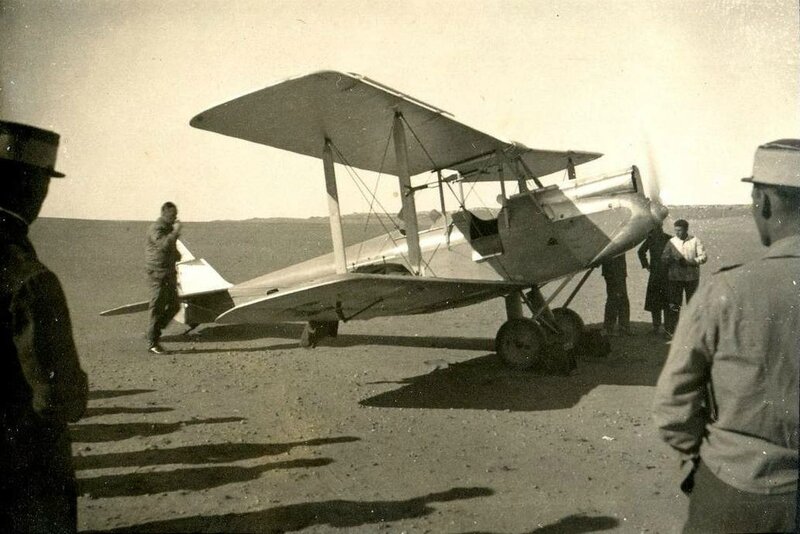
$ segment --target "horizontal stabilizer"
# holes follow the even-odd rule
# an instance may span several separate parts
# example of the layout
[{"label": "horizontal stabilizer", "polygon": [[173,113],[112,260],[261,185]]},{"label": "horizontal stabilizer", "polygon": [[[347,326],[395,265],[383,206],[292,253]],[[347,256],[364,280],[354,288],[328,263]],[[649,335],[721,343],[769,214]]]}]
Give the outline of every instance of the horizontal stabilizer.
[{"label": "horizontal stabilizer", "polygon": [[111,316],[128,314],[142,312],[148,310],[149,300],[125,305],[119,307],[104,311],[99,314],[102,316]]},{"label": "horizontal stabilizer", "polygon": [[468,305],[530,287],[530,283],[502,281],[463,280],[399,275],[383,275],[348,273],[327,278],[305,286],[285,291],[280,291],[237,306],[221,314],[215,321],[222,323],[268,323],[315,320],[328,321],[347,321],[351,319],[369,319],[375,317],[426,313]]}]

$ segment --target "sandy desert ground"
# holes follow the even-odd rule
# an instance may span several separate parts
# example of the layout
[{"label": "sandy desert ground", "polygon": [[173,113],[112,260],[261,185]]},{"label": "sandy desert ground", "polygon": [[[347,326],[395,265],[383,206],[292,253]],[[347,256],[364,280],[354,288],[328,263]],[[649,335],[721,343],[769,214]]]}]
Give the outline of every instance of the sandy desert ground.
[{"label": "sandy desert ground", "polygon": [[[76,339],[92,388],[87,416],[71,428],[80,490],[79,529],[98,532],[326,532],[336,530],[351,532],[674,532],[681,526],[687,500],[676,490],[677,460],[659,441],[649,419],[653,386],[668,351],[663,340],[650,334],[649,317],[642,309],[646,276],[633,253],[627,254],[634,337],[615,338],[609,358],[580,360],[577,375],[556,377],[504,369],[493,353],[493,337],[505,318],[501,300],[433,315],[347,323],[338,337],[310,351],[297,348],[298,325],[254,327],[209,326],[183,338],[181,325],[171,325],[164,343],[173,353],[156,357],[145,352],[145,314],[113,318],[98,318],[100,310],[143,299],[142,242],[147,223],[42,219],[32,227],[32,238],[43,260],[59,274],[69,299]],[[317,223],[253,221],[185,224],[185,242],[234,283],[326,251],[330,241],[326,225]],[[669,221],[685,216],[711,253],[703,278],[721,266],[755,257],[761,249],[747,210],[739,207],[673,209]],[[572,305],[590,326],[602,320],[603,282],[595,273]],[[353,223],[345,228],[350,241],[358,241],[362,227]]]}]

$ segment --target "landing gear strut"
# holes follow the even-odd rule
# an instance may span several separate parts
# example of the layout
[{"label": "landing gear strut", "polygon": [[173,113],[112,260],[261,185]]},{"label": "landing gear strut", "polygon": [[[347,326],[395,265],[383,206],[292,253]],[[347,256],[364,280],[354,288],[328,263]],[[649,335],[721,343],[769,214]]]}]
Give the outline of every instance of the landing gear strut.
[{"label": "landing gear strut", "polygon": [[[496,352],[505,364],[516,369],[534,369],[553,374],[569,374],[577,365],[572,349],[576,346],[583,331],[583,323],[577,313],[564,307],[551,311],[538,288],[534,288],[525,298],[519,291],[506,296],[506,308],[508,319],[499,329],[495,342]],[[522,313],[522,298],[535,316],[526,319]]]}]

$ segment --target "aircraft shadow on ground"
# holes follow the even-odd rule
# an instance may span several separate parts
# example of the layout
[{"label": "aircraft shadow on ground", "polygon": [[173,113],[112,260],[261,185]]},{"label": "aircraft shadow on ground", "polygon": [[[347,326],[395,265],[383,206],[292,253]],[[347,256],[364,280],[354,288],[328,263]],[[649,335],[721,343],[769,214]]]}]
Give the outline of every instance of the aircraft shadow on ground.
[{"label": "aircraft shadow on ground", "polygon": [[204,424],[233,423],[243,421],[242,417],[221,417],[217,418],[200,419],[173,423],[150,423],[146,422],[132,423],[103,424],[95,423],[70,425],[70,435],[74,443],[90,443],[118,441],[135,437],[145,437],[169,434],[177,431],[186,426]]},{"label": "aircraft shadow on ground", "polygon": [[494,351],[494,339],[482,338],[456,337],[412,336],[382,335],[363,335],[347,334],[329,339],[325,339],[319,344],[334,347],[347,347],[369,345],[378,345],[435,349],[471,350],[476,351]]},{"label": "aircraft shadow on ground", "polygon": [[82,470],[176,464],[203,464],[226,463],[286,453],[296,447],[310,447],[359,441],[360,438],[349,436],[322,438],[286,443],[226,443],[198,445],[158,449],[151,449],[128,452],[74,456],[73,461],[76,470]]},{"label": "aircraft shadow on ground", "polygon": [[[381,335],[341,334],[335,338],[326,338],[320,341],[319,346],[344,347],[371,345],[377,345],[428,348],[432,349],[441,348],[460,350],[493,350],[495,340],[483,338]],[[300,339],[304,326],[296,324],[269,324],[265,325],[217,325],[205,327],[196,334],[163,336],[162,340],[166,342],[201,343],[244,341],[268,338],[281,338]],[[292,342],[255,348],[208,349],[198,348],[186,349],[176,348],[170,352],[184,354],[220,352],[253,352],[283,349],[298,348],[298,342]]]},{"label": "aircraft shadow on ground", "polygon": [[286,323],[276,324],[212,324],[204,326],[193,333],[187,334],[177,334],[163,335],[161,340],[165,342],[184,342],[189,341],[200,342],[246,341],[267,338],[282,338],[299,339],[304,328],[304,324]]},{"label": "aircraft shadow on ground", "polygon": [[108,475],[78,479],[79,494],[95,498],[150,495],[178,491],[198,491],[234,483],[248,482],[259,478],[263,473],[280,469],[293,469],[319,467],[331,464],[333,460],[329,458],[316,458],[277,462],[251,467],[229,466],[219,466],[192,468],[153,472],[138,472],[119,475]]},{"label": "aircraft shadow on ground", "polygon": [[425,374],[408,378],[398,382],[401,388],[382,393],[361,401],[364,406],[392,408],[506,410],[517,411],[540,411],[568,408],[575,405],[585,395],[599,385],[629,385],[650,386],[655,384],[664,362],[668,348],[661,337],[643,333],[637,336],[612,338],[612,353],[604,358],[579,357],[577,374],[569,376],[549,376],[530,371],[521,371],[507,368],[494,353],[432,370]]},{"label": "aircraft shadow on ground", "polygon": [[[613,517],[607,516],[588,516],[584,514],[574,514],[563,518],[554,523],[548,524],[526,532],[526,534],[565,534],[563,533],[575,534],[608,530],[615,528],[619,525],[619,520]],[[493,534],[488,531],[469,531],[462,534]]]},{"label": "aircraft shadow on ground", "polygon": [[452,488],[452,489],[405,500],[387,501],[359,501],[337,500],[295,504],[275,507],[255,512],[209,516],[196,516],[145,523],[108,531],[113,533],[154,532],[208,532],[231,533],[235,532],[266,533],[296,531],[315,526],[325,526],[331,528],[352,528],[364,525],[380,524],[422,517],[436,511],[430,504],[490,496],[494,494],[492,489],[481,487]]}]

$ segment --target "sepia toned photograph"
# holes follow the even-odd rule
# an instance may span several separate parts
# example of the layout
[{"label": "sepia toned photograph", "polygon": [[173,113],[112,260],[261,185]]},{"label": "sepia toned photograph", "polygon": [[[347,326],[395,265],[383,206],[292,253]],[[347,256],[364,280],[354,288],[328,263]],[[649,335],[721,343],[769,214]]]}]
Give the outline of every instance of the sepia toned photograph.
[{"label": "sepia toned photograph", "polygon": [[0,0],[0,325],[3,389],[0,531],[28,533],[564,533],[795,532],[798,524],[800,307],[800,5],[794,0],[341,0]]}]

